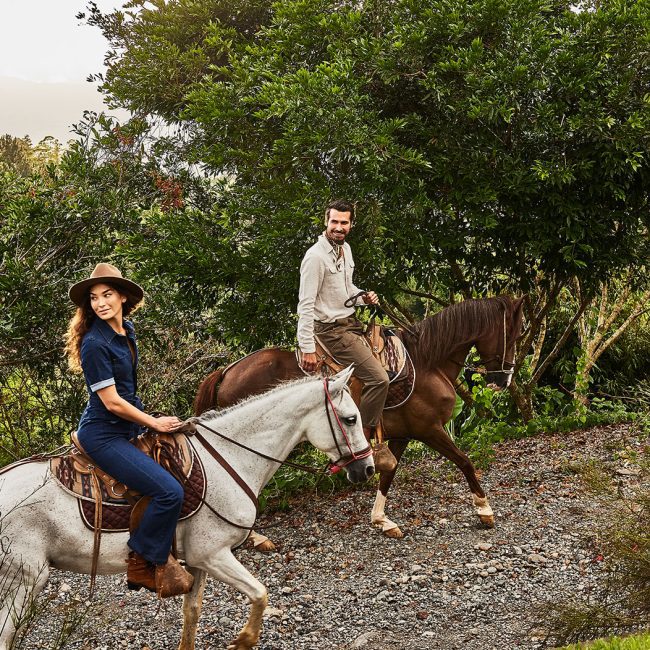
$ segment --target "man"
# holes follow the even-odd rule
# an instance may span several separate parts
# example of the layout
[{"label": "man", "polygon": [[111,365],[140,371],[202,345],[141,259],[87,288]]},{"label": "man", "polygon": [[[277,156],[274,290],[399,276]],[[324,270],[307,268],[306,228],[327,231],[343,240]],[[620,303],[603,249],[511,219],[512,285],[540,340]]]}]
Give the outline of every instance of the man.
[{"label": "man", "polygon": [[[314,337],[315,333],[338,361],[346,365],[354,363],[354,373],[364,384],[359,408],[366,437],[369,441],[374,429],[380,420],[388,388],[389,379],[381,364],[373,355],[363,336],[364,326],[356,319],[354,306],[344,306],[347,301],[361,291],[353,283],[354,263],[350,247],[345,240],[353,224],[354,208],[348,201],[336,200],[328,205],[325,212],[326,229],[315,244],[305,253],[300,270],[300,284],[298,310],[298,342],[302,355],[302,367],[309,372],[315,371],[318,365]],[[376,292],[370,291],[356,300],[355,304],[380,304]]]}]

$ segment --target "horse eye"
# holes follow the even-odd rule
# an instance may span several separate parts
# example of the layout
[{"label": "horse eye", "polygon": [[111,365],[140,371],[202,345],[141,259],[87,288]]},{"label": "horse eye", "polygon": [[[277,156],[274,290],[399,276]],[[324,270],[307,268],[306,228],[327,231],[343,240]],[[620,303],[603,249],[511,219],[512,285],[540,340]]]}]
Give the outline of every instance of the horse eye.
[{"label": "horse eye", "polygon": [[357,420],[357,416],[356,415],[352,415],[352,416],[343,417],[342,419],[346,425],[351,426],[355,424]]}]

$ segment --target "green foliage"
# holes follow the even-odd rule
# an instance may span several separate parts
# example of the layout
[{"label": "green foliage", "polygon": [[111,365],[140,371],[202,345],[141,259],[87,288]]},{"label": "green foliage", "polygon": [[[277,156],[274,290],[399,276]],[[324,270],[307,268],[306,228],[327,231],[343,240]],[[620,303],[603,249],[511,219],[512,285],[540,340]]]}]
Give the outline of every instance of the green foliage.
[{"label": "green foliage", "polygon": [[29,137],[19,138],[6,134],[0,137],[0,170],[8,169],[22,176],[28,176],[34,173],[44,173],[49,166],[57,164],[62,156],[61,145],[56,139],[49,136],[40,141],[37,145],[33,145]]},{"label": "green foliage", "polygon": [[[148,147],[141,120],[120,126],[108,118],[89,115],[87,121],[79,125],[80,139],[64,153],[58,165],[49,167],[46,173],[25,176],[7,167],[0,168],[0,292],[0,462],[4,463],[61,445],[76,426],[86,397],[82,378],[69,373],[63,353],[63,335],[74,308],[66,296],[69,285],[86,276],[100,259],[115,262],[126,275],[146,287],[147,306],[135,314],[141,350],[140,391],[149,409],[189,415],[197,384],[215,361],[224,357],[220,343],[208,339],[203,326],[202,309],[193,310],[186,304],[182,311],[177,308],[178,296],[186,291],[180,278],[142,276],[122,244],[128,235],[135,237],[147,232],[144,210],[160,210],[177,215],[197,208],[186,205],[199,196],[191,182],[184,183],[182,175],[172,176],[156,156],[164,157],[162,142]],[[142,246],[146,248],[149,241],[142,235]],[[156,235],[148,231],[150,241]]]},{"label": "green foliage", "polygon": [[622,637],[610,637],[592,642],[588,643],[582,643],[566,646],[561,650],[646,650],[650,645],[650,634],[639,634],[637,635]]},{"label": "green foliage", "polygon": [[[534,279],[581,277],[587,286],[647,257],[648,124],[650,108],[645,95],[649,71],[645,63],[648,5],[621,0],[578,15],[565,4],[545,0],[388,2],[348,3],[314,0],[274,3],[175,0],[149,8],[133,2],[130,10],[103,15],[94,9],[88,20],[102,29],[111,44],[103,89],[115,104],[156,115],[186,128],[179,144],[185,159],[202,164],[215,180],[212,207],[187,234],[169,223],[159,223],[161,236],[152,242],[156,259],[188,244],[192,252],[192,295],[220,295],[211,307],[216,330],[251,349],[270,341],[293,341],[299,258],[321,228],[322,207],[331,195],[356,199],[359,216],[353,234],[360,286],[373,286],[389,297],[408,285],[434,294],[440,286],[470,293],[526,289]],[[175,275],[188,276],[188,262],[176,259]]]},{"label": "green foliage", "polygon": [[[112,105],[130,109],[135,117],[123,125],[103,116],[85,114],[77,129],[79,140],[51,164],[25,168],[29,143],[6,140],[0,172],[0,416],[6,460],[23,450],[61,441],[77,420],[84,387],[67,373],[60,340],[71,312],[65,295],[68,286],[104,258],[147,288],[147,307],[135,316],[143,355],[142,382],[144,402],[160,410],[187,413],[198,380],[227,357],[272,343],[293,345],[300,258],[322,228],[322,206],[334,195],[357,200],[357,217],[351,238],[357,264],[357,284],[378,290],[387,301],[407,295],[447,297],[523,291],[534,285],[544,292],[577,276],[588,294],[614,275],[647,262],[650,153],[647,48],[650,5],[618,0],[575,14],[566,3],[543,0],[408,0],[367,2],[223,0],[136,1],[105,15],[91,1],[85,18],[108,38],[107,71],[101,86]],[[541,429],[585,425],[595,419],[627,417],[609,409],[577,412],[557,390],[545,386],[531,393],[540,418],[524,426],[508,398],[479,389],[473,411],[458,415],[456,436],[477,457],[488,457],[491,442]],[[648,357],[644,330],[638,330],[621,358],[643,374]],[[412,304],[414,314],[429,314],[431,301]],[[563,298],[549,292],[558,323]]]},{"label": "green foliage", "polygon": [[512,402],[506,392],[496,392],[486,386],[481,375],[475,373],[471,379],[476,382],[471,391],[474,402],[471,408],[464,407],[456,419],[457,442],[479,467],[486,467],[494,458],[494,445],[502,441],[529,437],[548,432],[567,432],[599,425],[623,422],[637,422],[641,430],[650,429],[650,418],[647,412],[629,411],[622,402],[593,398],[589,409],[576,410],[575,403],[563,393],[549,386],[542,386],[535,389],[534,394],[538,416],[525,424],[516,416]]}]

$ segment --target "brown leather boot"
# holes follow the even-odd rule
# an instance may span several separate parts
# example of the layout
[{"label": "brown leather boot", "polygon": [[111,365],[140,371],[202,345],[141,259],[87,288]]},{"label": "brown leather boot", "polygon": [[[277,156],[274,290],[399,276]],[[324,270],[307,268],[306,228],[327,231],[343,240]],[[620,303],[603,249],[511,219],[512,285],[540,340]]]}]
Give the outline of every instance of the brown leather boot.
[{"label": "brown leather boot", "polygon": [[156,592],[155,571],[155,566],[133,551],[130,551],[127,563],[127,585],[130,590],[137,590],[144,588],[152,592]]},{"label": "brown leather boot", "polygon": [[172,555],[170,555],[166,564],[155,566],[155,580],[156,592],[160,598],[165,598],[185,594],[191,590],[194,581],[194,577],[184,569]]},{"label": "brown leather boot", "polygon": [[[387,472],[391,472],[395,470],[397,466],[397,460],[385,442],[376,442],[373,446],[373,460],[376,473]],[[364,435],[369,443],[376,435],[376,426],[363,426]]]}]

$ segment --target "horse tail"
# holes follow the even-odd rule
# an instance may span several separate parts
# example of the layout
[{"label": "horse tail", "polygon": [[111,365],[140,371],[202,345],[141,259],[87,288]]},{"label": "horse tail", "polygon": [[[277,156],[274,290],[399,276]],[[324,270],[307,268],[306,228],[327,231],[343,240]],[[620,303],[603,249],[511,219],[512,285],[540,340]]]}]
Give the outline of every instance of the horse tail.
[{"label": "horse tail", "polygon": [[225,368],[219,368],[206,377],[199,386],[193,405],[195,415],[200,415],[206,411],[217,407],[217,397],[218,385],[222,378]]}]

